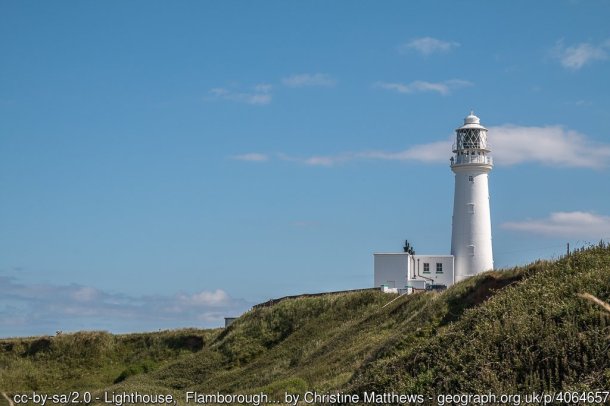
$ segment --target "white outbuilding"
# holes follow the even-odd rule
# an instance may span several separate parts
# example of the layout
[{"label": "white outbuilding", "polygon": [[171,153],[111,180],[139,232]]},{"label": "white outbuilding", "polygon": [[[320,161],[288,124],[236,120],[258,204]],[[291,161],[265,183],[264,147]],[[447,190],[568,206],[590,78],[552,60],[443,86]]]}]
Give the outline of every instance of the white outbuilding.
[{"label": "white outbuilding", "polygon": [[488,175],[494,165],[487,140],[487,129],[480,124],[480,120],[472,111],[464,120],[464,125],[456,129],[456,141],[453,147],[453,155],[450,160],[451,169],[455,175],[455,185],[452,224],[451,255],[412,255],[406,252],[394,253],[374,253],[374,279],[375,287],[379,287],[387,292],[400,292],[411,293],[418,290],[441,289],[479,273],[493,269],[493,260]]},{"label": "white outbuilding", "polygon": [[374,253],[374,264],[375,286],[387,292],[400,293],[412,293],[417,290],[436,289],[442,289],[454,284],[454,257],[451,255],[412,255],[403,252],[401,253]]}]

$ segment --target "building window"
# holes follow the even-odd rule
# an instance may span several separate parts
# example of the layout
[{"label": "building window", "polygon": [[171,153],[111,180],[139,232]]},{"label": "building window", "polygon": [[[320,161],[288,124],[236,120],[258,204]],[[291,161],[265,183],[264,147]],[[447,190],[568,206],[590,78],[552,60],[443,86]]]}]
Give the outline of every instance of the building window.
[{"label": "building window", "polygon": [[471,174],[468,178],[468,179],[470,182],[474,182],[474,178]]},{"label": "building window", "polygon": [[470,255],[475,255],[475,247],[474,245],[470,245],[468,246]]},{"label": "building window", "polygon": [[474,214],[475,211],[474,210],[475,206],[474,203],[468,203],[468,205],[469,213]]},{"label": "building window", "polygon": [[443,268],[442,263],[436,263],[436,273],[438,274],[443,273]]},{"label": "building window", "polygon": [[430,273],[430,268],[429,263],[424,263],[423,266],[423,273]]}]

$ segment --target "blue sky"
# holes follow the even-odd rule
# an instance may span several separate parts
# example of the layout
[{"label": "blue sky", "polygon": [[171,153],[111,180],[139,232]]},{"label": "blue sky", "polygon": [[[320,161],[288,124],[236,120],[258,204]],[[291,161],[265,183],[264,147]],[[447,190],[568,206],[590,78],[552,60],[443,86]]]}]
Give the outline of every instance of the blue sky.
[{"label": "blue sky", "polygon": [[449,254],[454,176],[448,167],[453,132],[472,108],[488,129],[496,165],[490,176],[494,255],[498,268],[561,255],[568,241],[575,247],[610,236],[610,3],[606,1],[414,2],[373,1],[247,2],[75,1],[43,2],[1,0],[0,15],[0,337],[87,329],[123,332],[221,324],[222,317],[237,314],[258,302],[283,295],[367,287],[373,283],[372,252],[399,251],[406,237],[419,253]]}]

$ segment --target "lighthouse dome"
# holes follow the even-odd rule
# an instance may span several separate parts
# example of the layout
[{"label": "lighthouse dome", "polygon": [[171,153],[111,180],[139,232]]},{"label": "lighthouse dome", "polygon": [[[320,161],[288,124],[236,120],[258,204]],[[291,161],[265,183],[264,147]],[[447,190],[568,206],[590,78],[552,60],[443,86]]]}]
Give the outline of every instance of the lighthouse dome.
[{"label": "lighthouse dome", "polygon": [[475,115],[474,114],[472,110],[469,115],[464,119],[464,123],[465,125],[470,124],[480,124],[480,118]]},{"label": "lighthouse dome", "polygon": [[477,129],[484,130],[488,130],[480,124],[480,120],[478,116],[475,115],[473,111],[471,111],[469,115],[464,118],[464,124],[462,127],[458,128],[458,130],[467,129]]}]

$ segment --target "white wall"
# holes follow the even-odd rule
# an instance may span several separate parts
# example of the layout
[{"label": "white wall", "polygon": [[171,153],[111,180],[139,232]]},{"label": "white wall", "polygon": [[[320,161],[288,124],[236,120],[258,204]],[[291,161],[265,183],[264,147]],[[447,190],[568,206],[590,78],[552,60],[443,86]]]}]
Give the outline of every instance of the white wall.
[{"label": "white wall", "polygon": [[374,287],[379,287],[382,285],[386,285],[392,288],[404,288],[407,283],[408,261],[409,254],[405,253],[374,253]]},{"label": "white wall", "polygon": [[[454,258],[450,255],[417,255],[411,256],[405,253],[374,253],[374,286],[379,287],[382,285],[386,285],[391,288],[397,288],[401,289],[407,286],[418,288],[422,286],[423,281],[430,283],[451,286],[454,280]],[[428,263],[430,272],[424,274],[424,263]],[[442,273],[437,273],[437,263],[442,264]],[[418,259],[419,261],[419,277],[417,273]]]},{"label": "white wall", "polygon": [[[451,253],[455,258],[455,282],[460,281],[466,278],[488,270],[493,269],[492,238],[491,233],[490,210],[488,183],[488,176],[491,166],[479,165],[464,165],[451,167],[455,174],[455,183],[454,206],[452,222],[452,240]],[[473,181],[468,180],[471,176]]]},{"label": "white wall", "polygon": [[[409,279],[419,280],[422,279],[427,280],[431,283],[450,286],[454,283],[454,257],[450,255],[414,255],[410,266],[414,267],[410,271]],[[429,273],[424,273],[424,264],[429,263]],[[442,264],[442,273],[437,273],[437,263]],[[419,277],[418,274],[418,264],[419,266]]]}]

